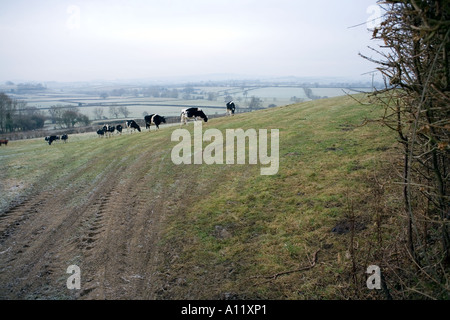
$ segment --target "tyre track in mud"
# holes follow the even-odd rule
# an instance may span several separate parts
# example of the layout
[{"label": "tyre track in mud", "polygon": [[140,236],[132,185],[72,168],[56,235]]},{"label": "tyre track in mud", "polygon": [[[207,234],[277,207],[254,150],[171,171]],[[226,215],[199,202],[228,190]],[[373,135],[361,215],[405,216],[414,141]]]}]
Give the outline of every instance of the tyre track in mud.
[{"label": "tyre track in mud", "polygon": [[[163,188],[156,190],[152,185],[151,163],[145,165],[150,153],[144,152],[128,164],[125,159],[117,161],[103,172],[101,176],[93,185],[72,187],[71,181],[79,172],[74,172],[61,179],[53,189],[35,193],[20,204],[0,214],[0,299],[141,299],[152,295],[151,279],[157,255],[157,243],[159,236]],[[70,274],[66,274],[67,266],[77,264],[81,270],[81,290],[67,290],[66,281]],[[87,195],[82,204],[68,205],[77,191]]]},{"label": "tyre track in mud", "polygon": [[[7,231],[2,233],[0,260],[0,297],[6,299],[28,299],[43,298],[54,295],[56,299],[60,297],[58,292],[53,290],[55,278],[59,278],[65,271],[61,254],[64,250],[64,243],[63,239],[69,235],[72,224],[77,215],[67,216],[59,210],[53,208],[64,208],[64,203],[70,199],[70,193],[62,194],[55,198],[48,192],[40,192],[13,209],[14,215],[20,212],[24,212],[26,216],[18,226],[16,222],[12,233]],[[11,225],[5,229],[11,230]]]},{"label": "tyre track in mud", "polygon": [[131,175],[131,179],[122,179],[120,184],[116,184],[98,203],[98,211],[94,214],[101,222],[95,219],[90,230],[95,238],[90,237],[92,246],[85,248],[89,250],[89,254],[86,254],[84,263],[89,275],[87,288],[81,293],[82,297],[88,299],[142,299],[147,291],[153,289],[146,284],[151,274],[148,271],[151,258],[156,255],[156,247],[159,217],[152,204],[160,197],[151,186],[151,175],[147,176],[142,168],[142,163],[147,155],[144,154],[127,168],[126,175]]},{"label": "tyre track in mud", "polygon": [[46,194],[39,197],[32,197],[25,201],[21,204],[15,206],[9,209],[4,213],[0,217],[0,244],[15,233],[13,232],[29,219],[29,217],[37,212],[36,207],[42,205],[46,200]]}]

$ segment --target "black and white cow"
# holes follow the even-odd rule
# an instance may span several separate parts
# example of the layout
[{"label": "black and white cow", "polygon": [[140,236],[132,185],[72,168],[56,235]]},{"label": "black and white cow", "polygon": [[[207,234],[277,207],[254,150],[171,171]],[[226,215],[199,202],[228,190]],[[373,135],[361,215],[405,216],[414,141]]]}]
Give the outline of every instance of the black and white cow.
[{"label": "black and white cow", "polygon": [[108,137],[111,135],[111,126],[107,125],[104,125],[101,130],[103,131],[103,136]]},{"label": "black and white cow", "polygon": [[151,114],[144,117],[146,125],[146,129],[149,129],[149,131],[152,124],[154,124],[159,130],[159,125],[162,123],[166,123],[166,120],[164,116],[161,116],[157,114]]},{"label": "black and white cow", "polygon": [[137,131],[141,132],[141,129],[139,125],[133,120],[129,120],[126,122],[126,126],[127,128],[131,128],[132,132],[135,130],[139,130]]},{"label": "black and white cow", "polygon": [[116,126],[116,129],[119,134],[121,134],[123,129],[122,124],[121,126],[120,124]]},{"label": "black and white cow", "polygon": [[193,107],[185,109],[184,108],[181,112],[181,124],[187,124],[187,120],[190,119],[192,119],[197,120],[198,118],[203,119],[206,123],[208,120],[208,118],[202,110],[201,108]]},{"label": "black and white cow", "polygon": [[236,108],[234,103],[233,101],[229,101],[226,105],[226,114],[228,115],[232,115],[230,116],[234,115],[235,111]]},{"label": "black and white cow", "polygon": [[108,124],[108,129],[107,127],[108,130],[108,132],[111,136],[113,134],[116,128],[114,127],[116,126],[109,126]]},{"label": "black and white cow", "polygon": [[99,136],[100,137],[104,136],[105,132],[103,129],[104,128],[97,130],[97,133]]},{"label": "black and white cow", "polygon": [[61,136],[61,141],[62,139],[64,143],[66,143],[68,139],[68,135],[66,134],[65,134]]},{"label": "black and white cow", "polygon": [[47,141],[50,146],[54,141],[59,140],[60,140],[60,137],[55,135],[51,135],[53,136],[49,136],[45,137],[45,141]]}]

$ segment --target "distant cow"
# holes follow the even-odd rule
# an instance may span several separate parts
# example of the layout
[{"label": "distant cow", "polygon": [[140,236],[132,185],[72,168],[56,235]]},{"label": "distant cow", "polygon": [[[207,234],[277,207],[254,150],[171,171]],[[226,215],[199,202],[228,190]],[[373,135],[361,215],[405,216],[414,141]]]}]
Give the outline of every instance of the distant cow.
[{"label": "distant cow", "polygon": [[[101,130],[103,131],[103,135],[105,135],[107,137],[111,136],[114,132],[115,131],[115,127],[113,126],[108,125],[104,125]],[[98,134],[102,135],[101,133],[97,132]]]},{"label": "distant cow", "polygon": [[226,105],[226,114],[229,115],[234,115],[235,111],[236,108],[234,103],[233,101],[229,101]]},{"label": "distant cow", "polygon": [[149,129],[150,131],[150,127],[153,123],[159,130],[159,125],[162,123],[166,123],[166,118],[157,114],[151,114],[146,116],[145,117],[146,129]]},{"label": "distant cow", "polygon": [[59,136],[51,135],[53,136],[49,136],[45,137],[45,141],[47,141],[50,146],[54,141],[59,140],[60,140],[60,137]]},{"label": "distant cow", "polygon": [[187,120],[189,119],[193,119],[196,120],[199,118],[203,119],[206,123],[208,120],[208,119],[204,112],[203,112],[201,108],[192,107],[192,108],[183,109],[181,112],[181,124],[187,124]]},{"label": "distant cow", "polygon": [[141,129],[139,125],[133,120],[130,120],[126,122],[126,126],[127,128],[131,128],[133,130],[131,131],[138,130],[140,133],[141,131]]},{"label": "distant cow", "polygon": [[97,133],[99,136],[100,137],[104,136],[105,132],[103,129],[104,128],[97,130]]},{"label": "distant cow", "polygon": [[64,143],[66,143],[68,139],[68,135],[66,134],[65,134],[61,136],[61,141],[62,139]]},{"label": "distant cow", "polygon": [[121,126],[120,124],[116,126],[117,133],[118,131],[120,135],[121,134],[123,129],[122,124]]},{"label": "distant cow", "polygon": [[115,130],[115,126],[109,126],[108,124],[107,129],[107,130],[111,136],[113,134]]},{"label": "distant cow", "polygon": [[5,144],[5,147],[8,143],[8,140],[6,139],[1,139],[0,142],[0,146],[3,144]]}]

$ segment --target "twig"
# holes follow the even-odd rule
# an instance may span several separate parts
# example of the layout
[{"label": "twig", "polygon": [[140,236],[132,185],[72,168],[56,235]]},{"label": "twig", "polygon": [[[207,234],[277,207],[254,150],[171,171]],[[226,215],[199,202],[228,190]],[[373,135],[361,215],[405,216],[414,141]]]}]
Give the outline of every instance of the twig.
[{"label": "twig", "polygon": [[269,279],[269,280],[258,284],[261,284],[266,283],[276,279],[280,276],[297,272],[299,272],[311,269],[316,265],[317,261],[317,255],[320,250],[319,248],[314,254],[312,259],[314,260],[310,261],[310,265],[299,268],[292,270],[276,273],[272,275],[268,276],[254,276],[250,278],[260,278]]}]

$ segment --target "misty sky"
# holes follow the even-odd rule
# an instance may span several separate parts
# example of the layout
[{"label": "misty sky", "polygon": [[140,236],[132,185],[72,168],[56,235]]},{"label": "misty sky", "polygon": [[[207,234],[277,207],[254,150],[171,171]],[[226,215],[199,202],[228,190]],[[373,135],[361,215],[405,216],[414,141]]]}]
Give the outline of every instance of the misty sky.
[{"label": "misty sky", "polygon": [[322,76],[358,78],[363,73],[374,70],[374,65],[359,57],[358,52],[369,53],[367,45],[375,45],[365,24],[354,28],[349,27],[366,22],[377,14],[370,6],[375,4],[376,0],[142,0],[75,1],[54,0],[0,0],[0,81],[77,81],[151,78],[225,73],[262,76]]}]

